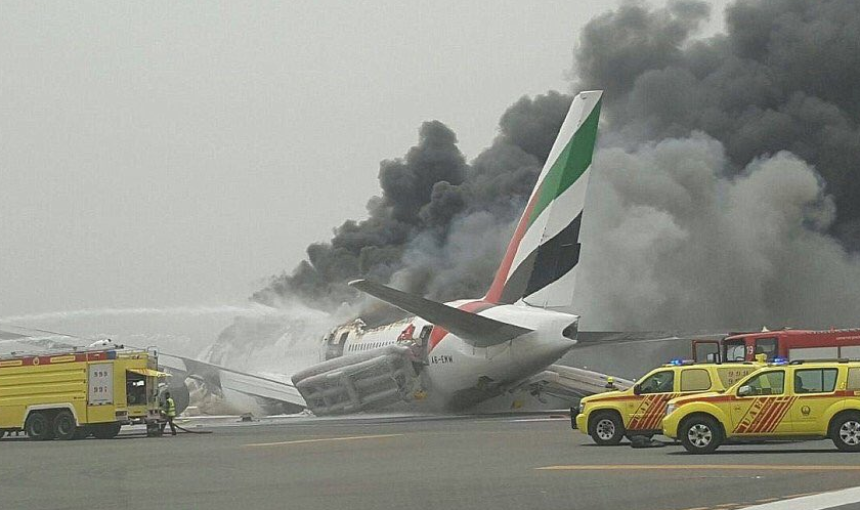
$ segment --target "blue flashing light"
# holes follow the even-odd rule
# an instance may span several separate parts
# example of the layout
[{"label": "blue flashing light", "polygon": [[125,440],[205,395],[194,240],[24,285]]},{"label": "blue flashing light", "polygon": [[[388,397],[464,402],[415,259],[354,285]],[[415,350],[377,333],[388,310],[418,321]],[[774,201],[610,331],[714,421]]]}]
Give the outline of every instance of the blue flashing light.
[{"label": "blue flashing light", "polygon": [[772,363],[775,365],[784,365],[788,364],[788,360],[784,358],[778,357],[774,358]]},{"label": "blue flashing light", "polygon": [[682,366],[683,364],[683,360],[679,359],[674,359],[669,362],[669,365],[676,366]]},{"label": "blue flashing light", "polygon": [[111,350],[107,352],[107,358],[112,360],[117,358],[117,353],[115,350]]}]

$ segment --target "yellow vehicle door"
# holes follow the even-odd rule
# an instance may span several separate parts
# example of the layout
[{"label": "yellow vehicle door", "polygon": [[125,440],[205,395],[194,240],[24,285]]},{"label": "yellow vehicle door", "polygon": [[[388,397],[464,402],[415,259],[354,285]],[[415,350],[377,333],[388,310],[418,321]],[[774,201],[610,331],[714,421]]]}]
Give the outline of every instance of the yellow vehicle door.
[{"label": "yellow vehicle door", "polygon": [[676,369],[667,368],[653,373],[638,384],[638,398],[634,400],[635,409],[632,414],[630,421],[626,428],[630,430],[656,430],[660,428],[661,421],[665,413],[665,405],[671,399],[679,395],[677,387]]},{"label": "yellow vehicle door", "polygon": [[823,426],[821,420],[829,407],[841,398],[836,395],[836,389],[838,374],[838,368],[812,368],[806,369],[798,367],[793,372],[793,388],[795,397],[790,410],[790,418],[793,433],[820,433]]},{"label": "yellow vehicle door", "polygon": [[729,403],[729,412],[732,424],[732,434],[739,435],[757,436],[770,435],[791,432],[790,419],[785,419],[795,397],[786,394],[786,369],[779,369],[766,371],[754,376],[735,390],[734,398]]}]

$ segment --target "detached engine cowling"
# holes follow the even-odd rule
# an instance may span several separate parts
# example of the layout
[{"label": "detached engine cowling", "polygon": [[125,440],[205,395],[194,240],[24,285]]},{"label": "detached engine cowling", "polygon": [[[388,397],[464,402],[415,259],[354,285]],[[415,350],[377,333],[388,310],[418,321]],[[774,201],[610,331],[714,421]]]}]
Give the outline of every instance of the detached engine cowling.
[{"label": "detached engine cowling", "polygon": [[420,386],[419,377],[414,364],[414,357],[412,349],[405,345],[389,345],[357,354],[329,360],[297,373],[292,377],[292,381],[301,394],[310,410],[317,415],[325,415],[351,413],[363,410],[386,406],[399,401],[410,401]]}]

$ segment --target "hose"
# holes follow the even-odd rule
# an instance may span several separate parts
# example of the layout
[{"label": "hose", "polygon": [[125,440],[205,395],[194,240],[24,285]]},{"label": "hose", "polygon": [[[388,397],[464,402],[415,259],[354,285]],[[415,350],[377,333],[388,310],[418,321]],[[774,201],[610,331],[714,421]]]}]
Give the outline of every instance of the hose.
[{"label": "hose", "polygon": [[174,423],[175,428],[179,430],[187,433],[196,434],[212,434],[213,432],[214,431],[208,430],[193,430],[187,429],[181,426]]}]

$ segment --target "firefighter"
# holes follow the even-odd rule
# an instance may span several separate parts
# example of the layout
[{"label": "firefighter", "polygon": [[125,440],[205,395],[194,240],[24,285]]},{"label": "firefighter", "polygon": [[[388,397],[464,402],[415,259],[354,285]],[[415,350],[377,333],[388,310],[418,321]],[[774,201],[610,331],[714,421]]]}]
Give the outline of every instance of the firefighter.
[{"label": "firefighter", "polygon": [[171,430],[171,434],[175,436],[176,434],[176,429],[174,423],[174,419],[176,415],[176,408],[175,403],[171,396],[172,395],[168,392],[165,393],[165,398],[163,402],[163,407],[162,414],[167,418],[167,423],[162,425],[161,430],[164,431],[166,425],[169,425]]},{"label": "firefighter", "polygon": [[606,380],[605,389],[610,390],[617,390],[617,387],[615,386],[614,379],[612,376],[608,376]]}]

